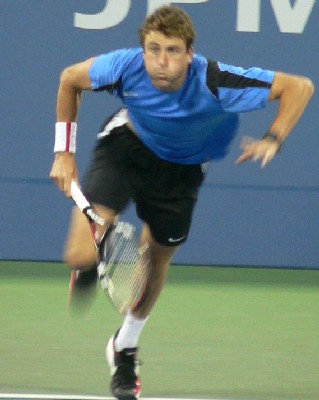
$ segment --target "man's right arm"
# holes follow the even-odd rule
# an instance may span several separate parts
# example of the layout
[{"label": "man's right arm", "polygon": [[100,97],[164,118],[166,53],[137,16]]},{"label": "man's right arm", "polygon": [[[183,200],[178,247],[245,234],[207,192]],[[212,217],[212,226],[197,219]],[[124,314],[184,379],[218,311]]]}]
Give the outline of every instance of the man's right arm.
[{"label": "man's right arm", "polygon": [[[59,136],[60,143],[55,146],[55,158],[50,173],[50,177],[65,194],[67,197],[71,197],[70,188],[72,178],[78,182],[78,176],[76,163],[74,154],[75,148],[76,124],[75,123],[80,105],[82,92],[84,90],[91,90],[91,84],[89,76],[89,70],[91,65],[95,58],[92,58],[85,61],[66,68],[61,74],[57,98],[57,105],[56,110],[57,122],[61,123],[56,125],[56,145]],[[70,123],[73,123],[73,142],[70,148],[69,143],[64,150],[64,135],[66,143],[69,139],[67,136]]]}]

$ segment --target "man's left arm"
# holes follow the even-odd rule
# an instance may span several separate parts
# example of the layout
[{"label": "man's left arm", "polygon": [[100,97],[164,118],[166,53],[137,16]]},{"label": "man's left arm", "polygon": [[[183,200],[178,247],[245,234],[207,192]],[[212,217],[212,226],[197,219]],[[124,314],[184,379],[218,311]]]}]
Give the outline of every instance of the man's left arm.
[{"label": "man's left arm", "polygon": [[242,154],[235,163],[239,164],[250,159],[253,161],[261,160],[261,167],[263,167],[270,161],[271,161],[278,151],[282,143],[286,138],[297,123],[314,92],[314,86],[310,79],[300,76],[292,75],[276,72],[272,84],[268,101],[279,100],[278,111],[267,132],[261,140],[248,140],[242,144]]}]

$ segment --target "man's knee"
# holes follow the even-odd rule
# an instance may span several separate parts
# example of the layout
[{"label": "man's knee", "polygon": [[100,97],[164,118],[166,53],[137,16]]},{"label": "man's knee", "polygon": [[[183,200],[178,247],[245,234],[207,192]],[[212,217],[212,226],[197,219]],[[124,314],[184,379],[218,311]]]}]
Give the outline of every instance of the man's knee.
[{"label": "man's knee", "polygon": [[92,246],[93,248],[90,246],[83,248],[83,246],[72,246],[66,248],[64,252],[64,261],[70,269],[79,269],[83,270],[88,269],[97,261],[96,256],[96,252],[94,246]]},{"label": "man's knee", "polygon": [[68,235],[66,241],[64,252],[64,261],[70,269],[88,269],[96,260],[96,252],[89,225],[85,217],[77,207],[74,207]]}]

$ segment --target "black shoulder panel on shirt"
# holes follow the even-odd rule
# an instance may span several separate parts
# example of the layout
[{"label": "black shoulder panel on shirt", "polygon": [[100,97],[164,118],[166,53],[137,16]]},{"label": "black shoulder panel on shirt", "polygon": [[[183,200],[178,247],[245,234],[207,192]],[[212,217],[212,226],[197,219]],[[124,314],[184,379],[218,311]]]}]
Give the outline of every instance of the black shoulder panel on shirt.
[{"label": "black shoulder panel on shirt", "polygon": [[206,75],[206,83],[209,89],[214,95],[218,97],[218,87],[235,88],[242,89],[248,87],[262,87],[269,88],[272,86],[267,82],[263,81],[253,78],[246,77],[242,75],[238,75],[229,71],[222,71],[220,70],[217,62],[215,61],[208,60]]},{"label": "black shoulder panel on shirt", "polygon": [[213,95],[217,96],[218,97],[217,89],[218,85],[218,76],[220,72],[217,62],[209,60],[208,61],[206,75],[206,82],[207,86]]}]

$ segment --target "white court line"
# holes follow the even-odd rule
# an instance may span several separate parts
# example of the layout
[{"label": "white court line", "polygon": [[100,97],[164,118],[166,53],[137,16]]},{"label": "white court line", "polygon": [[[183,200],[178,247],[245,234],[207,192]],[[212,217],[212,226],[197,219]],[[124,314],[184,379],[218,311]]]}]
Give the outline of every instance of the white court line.
[{"label": "white court line", "polygon": [[[58,395],[34,394],[4,393],[0,393],[0,399],[17,399],[15,400],[24,399],[30,399],[53,400],[114,400],[114,397],[93,396],[83,395]],[[193,399],[189,398],[185,399],[179,398],[147,398],[141,397],[140,400],[220,400],[222,399]],[[224,400],[228,399],[223,399]]]}]

